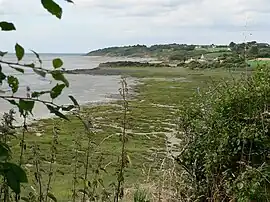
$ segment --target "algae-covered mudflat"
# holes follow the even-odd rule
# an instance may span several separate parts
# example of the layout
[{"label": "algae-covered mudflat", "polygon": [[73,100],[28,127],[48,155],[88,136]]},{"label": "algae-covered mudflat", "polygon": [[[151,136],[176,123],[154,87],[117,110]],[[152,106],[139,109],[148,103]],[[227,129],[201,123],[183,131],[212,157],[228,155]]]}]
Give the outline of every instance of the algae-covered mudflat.
[{"label": "algae-covered mudflat", "polygon": [[[182,102],[194,94],[198,93],[198,89],[203,89],[214,81],[224,78],[231,79],[234,73],[228,72],[221,70],[192,71],[181,68],[150,68],[136,68],[136,71],[124,71],[125,76],[131,76],[137,80],[137,85],[132,87],[133,94],[132,98],[128,101],[127,126],[128,141],[126,145],[129,162],[128,167],[125,172],[125,184],[126,190],[133,190],[137,184],[154,187],[157,180],[160,176],[160,170],[161,166],[165,166],[164,159],[167,155],[168,150],[177,150],[177,143],[182,140],[177,139],[177,120],[178,108]],[[35,145],[39,147],[39,152],[41,168],[48,168],[50,164],[51,152],[51,143],[54,132],[55,125],[59,130],[56,153],[56,159],[53,165],[52,191],[59,201],[68,201],[72,195],[72,186],[74,174],[75,159],[78,158],[78,163],[77,176],[82,177],[84,171],[82,163],[86,161],[86,154],[88,138],[83,124],[75,115],[69,114],[70,122],[57,118],[41,120],[31,126],[26,134],[26,154],[24,158],[24,166],[28,172],[35,172],[34,158],[36,158],[32,148]],[[90,121],[93,126],[93,133],[91,133],[91,141],[94,143],[90,153],[90,168],[89,181],[98,176],[94,171],[98,167],[106,168],[106,171],[101,171],[97,174],[101,180],[105,190],[110,190],[110,184],[116,181],[117,177],[114,173],[116,172],[117,164],[121,149],[121,143],[118,138],[122,128],[123,110],[122,101],[120,100],[106,104],[93,106],[83,106],[81,110],[81,116]],[[16,149],[14,152],[14,159],[19,158],[19,138],[13,141]],[[31,190],[31,186],[36,187],[34,178],[26,185],[26,190]],[[48,173],[44,173],[42,180],[45,185],[48,178]],[[124,66],[117,70],[126,70]],[[79,182],[79,187],[83,185]]]}]

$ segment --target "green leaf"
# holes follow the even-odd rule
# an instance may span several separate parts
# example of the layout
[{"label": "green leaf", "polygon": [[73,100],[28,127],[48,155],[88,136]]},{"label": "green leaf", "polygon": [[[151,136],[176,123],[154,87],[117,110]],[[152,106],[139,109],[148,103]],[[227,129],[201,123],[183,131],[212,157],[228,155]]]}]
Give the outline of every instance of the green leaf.
[{"label": "green leaf", "polygon": [[11,87],[13,93],[16,93],[18,90],[19,86],[19,82],[17,78],[13,76],[8,76],[7,78],[9,86],[10,87]]},{"label": "green leaf", "polygon": [[62,91],[65,87],[65,84],[59,84],[61,85],[57,84],[54,88],[53,87],[50,93],[51,98],[54,99],[58,97],[62,92]]},{"label": "green leaf", "polygon": [[75,106],[79,107],[79,105],[77,101],[74,97],[70,95],[69,97]]},{"label": "green leaf", "polygon": [[52,0],[41,0],[41,2],[44,8],[53,15],[60,19],[61,19],[62,15],[62,8],[56,3]]},{"label": "green leaf", "polygon": [[17,71],[21,73],[24,73],[24,69],[17,67],[10,66],[11,68],[16,70]]},{"label": "green leaf", "polygon": [[36,52],[32,50],[30,51],[33,52],[37,58],[40,64],[42,64],[42,60],[40,58],[39,54]]},{"label": "green leaf", "polygon": [[53,193],[48,192],[47,196],[55,202],[57,202],[57,200],[55,196],[53,195],[55,194],[51,194]]},{"label": "green leaf", "polygon": [[58,81],[62,81],[66,86],[67,87],[69,87],[69,83],[67,79],[64,77],[63,73],[61,73],[61,72],[57,70],[58,71],[52,71],[51,73],[53,78]]},{"label": "green leaf", "polygon": [[63,65],[63,61],[59,58],[55,58],[57,59],[54,59],[52,63],[53,63],[53,67],[56,69],[62,67]]},{"label": "green leaf", "polygon": [[73,109],[74,109],[74,105],[70,105],[66,107],[62,107],[62,110],[65,111],[69,111]]},{"label": "green leaf", "polygon": [[36,70],[38,69],[33,68],[33,71],[37,74],[42,77],[46,77],[46,72],[41,70]]},{"label": "green leaf", "polygon": [[38,92],[33,92],[31,95],[32,98],[36,98],[44,94],[50,93],[50,91],[42,91]]},{"label": "green leaf", "polygon": [[25,171],[19,166],[15,164],[11,163],[5,163],[4,165],[5,171],[6,169],[5,176],[7,180],[8,186],[17,194],[19,194],[21,190],[20,189],[20,183],[24,182],[28,182],[28,180]]},{"label": "green leaf", "polygon": [[21,190],[20,189],[20,183],[16,178],[16,177],[12,171],[11,172],[7,172],[6,177],[8,185],[16,194],[19,194]]},{"label": "green leaf", "polygon": [[57,116],[66,120],[69,120],[65,115],[58,111],[60,110],[56,108],[51,105],[46,105],[50,112],[51,113],[55,114]]},{"label": "green leaf", "polygon": [[11,163],[6,163],[7,167],[10,168],[11,171],[15,174],[18,181],[22,183],[27,183],[28,181],[27,176],[24,170],[19,166],[15,164]]},{"label": "green leaf", "polygon": [[7,79],[6,78],[6,75],[2,72],[2,68],[0,63],[0,85],[2,85],[3,80]]},{"label": "green leaf", "polygon": [[16,42],[15,49],[16,55],[19,62],[24,56],[25,52],[23,47],[17,43]]},{"label": "green leaf", "polygon": [[6,56],[5,55],[9,52],[4,52],[0,51],[0,57]]},{"label": "green leaf", "polygon": [[20,99],[19,102],[19,106],[18,104],[19,108],[19,109],[30,112],[32,112],[32,111],[34,107],[35,102],[33,101],[26,100]]},{"label": "green leaf", "polygon": [[7,100],[10,104],[18,106],[18,102],[17,104],[15,100]]},{"label": "green leaf", "polygon": [[8,145],[4,143],[0,143],[0,161],[2,161],[2,162],[7,160],[10,156],[11,151]]},{"label": "green leaf", "polygon": [[35,64],[33,63],[29,63],[31,64],[24,64],[24,66],[32,68],[36,67],[35,66]]},{"label": "green leaf", "polygon": [[2,21],[0,23],[0,27],[2,31],[9,31],[16,30],[16,29],[13,23]]}]

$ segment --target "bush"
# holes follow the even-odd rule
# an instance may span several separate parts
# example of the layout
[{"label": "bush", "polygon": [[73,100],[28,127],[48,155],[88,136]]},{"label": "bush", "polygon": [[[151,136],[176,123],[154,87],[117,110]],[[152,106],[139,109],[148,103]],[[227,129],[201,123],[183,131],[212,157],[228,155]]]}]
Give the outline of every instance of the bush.
[{"label": "bush", "polygon": [[247,78],[243,78],[234,82],[224,82],[216,86],[212,91],[196,97],[187,106],[183,106],[182,114],[180,118],[181,122],[181,127],[184,132],[183,138],[183,147],[186,148],[178,158],[178,161],[185,170],[188,177],[184,179],[190,189],[184,191],[190,195],[186,196],[192,200],[207,201],[269,201],[270,193],[270,114],[268,110],[270,101],[270,70],[265,66],[257,69],[255,73]]}]

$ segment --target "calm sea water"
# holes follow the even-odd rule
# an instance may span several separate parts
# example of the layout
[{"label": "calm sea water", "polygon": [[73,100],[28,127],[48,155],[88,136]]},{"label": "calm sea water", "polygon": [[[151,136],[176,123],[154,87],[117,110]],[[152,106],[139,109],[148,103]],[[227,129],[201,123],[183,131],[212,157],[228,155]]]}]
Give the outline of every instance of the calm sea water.
[{"label": "calm sea water", "polygon": [[[80,75],[66,75],[66,77],[70,83],[70,87],[63,90],[63,94],[55,101],[59,104],[66,104],[71,103],[67,95],[73,95],[78,100],[80,104],[84,104],[92,102],[108,101],[107,95],[118,93],[120,77],[118,76],[102,76]],[[52,68],[52,59],[60,57],[64,62],[64,68],[68,70],[73,69],[84,69],[89,68],[89,69],[97,67],[102,62],[125,60],[130,60],[137,61],[142,59],[135,58],[131,59],[123,58],[99,57],[91,57],[78,55],[56,54],[41,54],[40,56],[43,62],[43,68]],[[32,91],[49,90],[56,84],[50,76],[48,76],[44,79],[36,74],[30,69],[23,74],[17,72],[6,66],[3,66],[3,72],[10,74],[15,75],[19,78],[20,88],[17,95],[26,95],[26,87],[30,86]],[[50,115],[47,110],[42,104],[36,104],[34,111],[35,119],[43,118],[51,116]],[[6,101],[0,99],[0,117],[5,112],[6,112],[13,107]],[[31,63],[37,61],[34,55],[28,53],[23,60],[22,63]],[[11,54],[4,57],[5,60],[10,61],[16,61],[16,56]],[[10,90],[7,84],[4,83],[0,88],[0,90],[6,91]],[[50,100],[49,96],[44,96],[41,98]],[[10,94],[8,91],[4,94]]]}]

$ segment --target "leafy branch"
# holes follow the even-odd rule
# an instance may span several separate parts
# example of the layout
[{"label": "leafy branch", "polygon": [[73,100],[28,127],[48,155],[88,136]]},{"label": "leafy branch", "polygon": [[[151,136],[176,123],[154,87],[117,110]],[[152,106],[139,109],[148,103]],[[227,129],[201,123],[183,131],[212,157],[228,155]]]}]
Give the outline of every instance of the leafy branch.
[{"label": "leafy branch", "polygon": [[[7,52],[0,51],[0,87],[5,81],[12,91],[12,95],[1,94],[0,99],[6,100],[11,104],[17,106],[21,115],[24,117],[24,122],[23,126],[24,128],[23,137],[21,141],[21,152],[19,165],[7,161],[11,159],[11,148],[6,144],[6,140],[0,140],[0,174],[4,180],[0,187],[4,187],[4,201],[8,201],[11,197],[9,190],[9,187],[16,195],[15,200],[18,201],[20,197],[21,187],[21,183],[25,183],[28,182],[27,175],[21,166],[23,157],[24,145],[24,133],[27,127],[26,124],[26,119],[29,113],[31,114],[36,102],[44,104],[50,112],[61,118],[69,120],[68,118],[59,111],[69,111],[78,106],[78,103],[73,96],[69,96],[73,104],[68,106],[58,105],[53,102],[53,100],[62,94],[64,88],[69,87],[69,82],[65,77],[61,68],[63,65],[63,61],[59,58],[55,58],[52,62],[53,70],[45,69],[42,66],[42,61],[38,53],[32,51],[38,60],[40,66],[36,66],[34,63],[26,64],[22,64],[20,61],[25,57],[25,50],[20,44],[16,43],[15,48],[14,46],[17,59],[17,62],[13,62],[5,61],[4,58]],[[44,77],[48,74],[50,74],[54,80],[62,82],[61,84],[57,83],[53,88],[49,90],[30,93],[30,88],[27,86],[27,93],[25,97],[15,95],[19,89],[20,85],[19,79],[13,75],[6,75],[2,70],[2,66],[6,68],[6,66],[23,74],[25,73],[25,69],[31,69],[40,76]],[[62,16],[62,8],[53,0],[41,0],[41,3],[48,12],[60,19]],[[13,22],[0,21],[0,31],[14,31],[16,28]],[[50,101],[39,99],[43,94],[50,94],[52,101]],[[41,185],[40,176],[37,176],[37,180],[39,185],[40,196],[39,200],[42,201]],[[36,165],[37,173],[39,173],[39,166],[38,159],[36,159]],[[73,0],[63,0],[66,2],[73,3]],[[2,202],[2,197],[0,192],[0,199]],[[49,192],[46,196],[50,197]],[[35,150],[34,153],[38,153]]]}]

